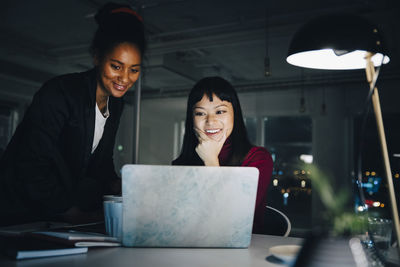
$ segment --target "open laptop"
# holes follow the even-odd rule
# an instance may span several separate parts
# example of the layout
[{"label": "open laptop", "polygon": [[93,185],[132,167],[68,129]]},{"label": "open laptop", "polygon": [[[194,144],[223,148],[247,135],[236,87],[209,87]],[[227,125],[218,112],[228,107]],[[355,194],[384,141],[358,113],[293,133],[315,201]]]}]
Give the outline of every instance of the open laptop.
[{"label": "open laptop", "polygon": [[207,247],[246,248],[250,245],[258,181],[258,169],[253,167],[224,167],[180,166],[138,165],[125,165],[122,169],[123,219],[123,235],[122,242],[124,246],[135,247]]}]

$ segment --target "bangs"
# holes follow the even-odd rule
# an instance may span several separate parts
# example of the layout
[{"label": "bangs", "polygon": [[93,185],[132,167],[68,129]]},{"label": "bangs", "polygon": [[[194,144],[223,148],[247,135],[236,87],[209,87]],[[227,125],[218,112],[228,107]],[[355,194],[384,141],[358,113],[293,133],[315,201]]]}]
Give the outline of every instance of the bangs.
[{"label": "bangs", "polygon": [[232,103],[232,97],[228,94],[219,90],[206,89],[202,89],[195,92],[194,93],[192,96],[192,100],[193,100],[192,106],[194,106],[197,102],[201,101],[205,94],[207,96],[210,102],[213,102],[213,95],[214,95],[223,101],[227,101],[231,103]]}]

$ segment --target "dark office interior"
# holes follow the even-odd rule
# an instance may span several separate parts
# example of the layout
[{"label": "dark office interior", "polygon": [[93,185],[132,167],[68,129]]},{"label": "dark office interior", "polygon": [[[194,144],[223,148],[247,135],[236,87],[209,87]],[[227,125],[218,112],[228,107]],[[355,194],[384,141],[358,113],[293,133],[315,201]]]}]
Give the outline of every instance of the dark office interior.
[{"label": "dark office interior", "polygon": [[[286,213],[292,222],[291,236],[304,237],[305,233],[319,223],[324,208],[313,188],[307,164],[315,163],[330,176],[335,189],[348,187],[351,193],[357,169],[356,162],[361,152],[364,192],[371,211],[385,217],[391,216],[384,171],[374,116],[370,110],[365,128],[362,128],[362,118],[369,87],[363,70],[335,71],[304,69],[290,65],[286,61],[290,41],[298,28],[313,17],[335,13],[357,14],[376,24],[383,33],[390,56],[390,62],[381,68],[377,85],[379,89],[394,184],[398,199],[400,192],[400,126],[400,89],[400,6],[397,0],[346,0],[324,1],[310,0],[300,1],[294,0],[272,1],[267,0],[231,1],[205,0],[128,0],[120,2],[131,5],[143,17],[149,48],[145,57],[141,88],[140,125],[137,163],[167,165],[179,154],[183,134],[187,94],[197,80],[206,76],[221,76],[231,82],[239,93],[249,137],[254,144],[266,147],[274,158],[274,168],[268,195],[268,203]],[[33,96],[43,82],[57,75],[88,70],[93,66],[89,46],[95,27],[93,14],[106,0],[78,0],[64,1],[42,0],[5,0],[0,11],[0,151],[4,150]],[[117,138],[114,157],[117,170],[134,160],[133,122],[135,117],[134,94],[136,89],[132,88],[125,97],[126,106]]]}]

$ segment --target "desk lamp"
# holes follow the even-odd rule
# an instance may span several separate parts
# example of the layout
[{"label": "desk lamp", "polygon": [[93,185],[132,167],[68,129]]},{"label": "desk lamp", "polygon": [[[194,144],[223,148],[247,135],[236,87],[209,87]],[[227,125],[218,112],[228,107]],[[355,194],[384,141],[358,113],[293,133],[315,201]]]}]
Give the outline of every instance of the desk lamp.
[{"label": "desk lamp", "polygon": [[338,70],[365,69],[367,80],[370,86],[370,94],[372,99],[373,107],[376,119],[382,154],[389,192],[395,232],[398,242],[400,242],[400,226],[391,169],[389,159],[377,86],[375,86],[379,71],[380,66],[390,61],[380,34],[377,28],[369,23],[369,21],[361,17],[352,15],[328,15],[312,20],[299,29],[299,30],[294,36],[290,45],[287,60],[288,63],[300,67],[317,69]]}]

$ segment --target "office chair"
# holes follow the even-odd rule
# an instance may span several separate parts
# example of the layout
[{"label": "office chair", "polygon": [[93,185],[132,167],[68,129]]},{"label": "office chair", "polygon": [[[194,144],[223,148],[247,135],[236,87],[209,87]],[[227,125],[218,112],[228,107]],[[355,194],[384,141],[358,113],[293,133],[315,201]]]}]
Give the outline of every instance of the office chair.
[{"label": "office chair", "polygon": [[291,223],[288,217],[282,212],[275,208],[268,206],[266,206],[264,229],[264,230],[261,234],[273,235],[277,235],[286,237],[289,236],[291,229]]}]

